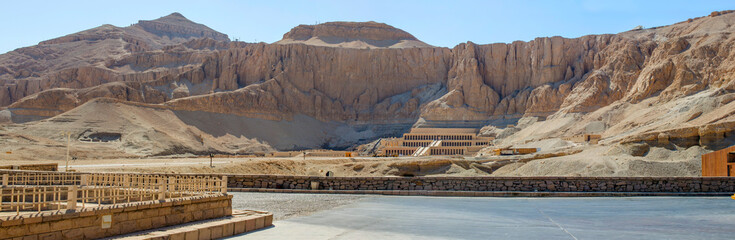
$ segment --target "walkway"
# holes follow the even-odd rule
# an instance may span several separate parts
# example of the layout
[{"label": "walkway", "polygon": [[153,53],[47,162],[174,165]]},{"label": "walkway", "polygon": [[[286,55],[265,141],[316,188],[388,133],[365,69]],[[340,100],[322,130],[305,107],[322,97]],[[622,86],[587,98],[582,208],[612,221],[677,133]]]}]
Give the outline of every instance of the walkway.
[{"label": "walkway", "polygon": [[[618,198],[477,198],[398,196],[376,196],[359,199],[346,205],[304,216],[292,218],[274,222],[274,227],[236,237],[232,239],[732,239],[735,235],[735,201],[727,197],[640,197]],[[288,199],[292,198],[287,194],[273,194],[277,197]]]}]

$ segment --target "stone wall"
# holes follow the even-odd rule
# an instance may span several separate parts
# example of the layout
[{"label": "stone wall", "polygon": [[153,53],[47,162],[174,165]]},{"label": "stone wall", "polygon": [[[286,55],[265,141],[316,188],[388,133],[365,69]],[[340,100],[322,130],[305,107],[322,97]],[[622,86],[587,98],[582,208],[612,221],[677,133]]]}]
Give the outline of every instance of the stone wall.
[{"label": "stone wall", "polygon": [[296,176],[258,175],[228,175],[228,187],[233,188],[301,189],[311,189],[313,181],[318,183],[318,189],[325,190],[402,190],[463,191],[493,191],[554,192],[731,192],[735,191],[735,178],[721,177],[409,177],[318,177]]},{"label": "stone wall", "polygon": [[[100,208],[88,208],[64,211],[44,212],[40,214],[5,217],[0,217],[0,239],[13,238],[34,239],[95,239],[185,223],[190,222],[227,216],[231,215],[231,194],[213,197],[191,197],[162,201],[139,202],[114,206],[104,206]],[[109,228],[103,228],[103,220],[105,215],[111,215],[111,223]]]},{"label": "stone wall", "polygon": [[0,169],[9,170],[19,170],[40,171],[58,171],[58,164],[54,163],[52,164],[35,164],[13,165],[8,165],[0,166]]}]

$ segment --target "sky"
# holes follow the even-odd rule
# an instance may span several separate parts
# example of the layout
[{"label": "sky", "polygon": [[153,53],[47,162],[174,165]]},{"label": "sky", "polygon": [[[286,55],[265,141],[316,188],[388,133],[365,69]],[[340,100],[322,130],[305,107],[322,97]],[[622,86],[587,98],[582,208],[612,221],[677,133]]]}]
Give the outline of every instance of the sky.
[{"label": "sky", "polygon": [[243,41],[271,43],[281,39],[283,34],[299,24],[312,24],[333,21],[371,21],[382,22],[407,31],[419,39],[434,46],[453,47],[460,43],[470,41],[480,44],[531,40],[537,37],[561,36],[571,38],[586,35],[624,32],[640,25],[646,28],[671,24],[696,17],[708,15],[713,11],[735,9],[735,1],[700,0],[696,1],[595,0],[501,1],[412,1],[388,0],[354,1],[350,0],[334,1],[232,1],[222,0],[190,1],[185,0],[173,1],[136,0],[114,1],[57,1],[13,0],[1,2],[0,12],[0,54],[17,48],[35,45],[39,42],[106,24],[124,27],[135,23],[139,20],[151,20],[177,11],[189,19]]}]

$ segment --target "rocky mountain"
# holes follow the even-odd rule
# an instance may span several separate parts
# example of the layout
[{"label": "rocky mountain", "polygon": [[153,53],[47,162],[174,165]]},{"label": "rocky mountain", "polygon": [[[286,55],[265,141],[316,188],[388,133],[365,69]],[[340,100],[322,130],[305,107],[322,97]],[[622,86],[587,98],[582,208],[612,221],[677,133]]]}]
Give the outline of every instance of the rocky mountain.
[{"label": "rocky mountain", "polygon": [[154,79],[160,74],[177,72],[177,68],[187,64],[185,58],[189,58],[194,63],[201,63],[204,59],[191,59],[204,57],[199,55],[191,56],[174,56],[174,64],[161,69],[155,69],[144,74],[133,74],[142,71],[127,69],[115,69],[114,64],[136,53],[152,53],[160,50],[164,47],[183,43],[195,39],[210,38],[216,41],[229,42],[227,35],[215,31],[201,24],[192,22],[179,13],[174,13],[152,21],[141,21],[128,27],[120,27],[105,25],[54,39],[41,42],[35,46],[20,48],[10,52],[0,55],[0,106],[6,106],[25,97],[44,90],[59,88],[72,88],[77,89],[97,86],[108,82],[127,81],[149,81]]},{"label": "rocky mountain", "polygon": [[432,47],[406,32],[382,23],[338,22],[297,26],[274,44],[229,42],[227,36],[187,20],[177,13],[152,21],[146,21],[124,28],[106,25],[0,55],[0,101],[6,121],[23,122],[56,116],[100,97],[156,105],[174,112],[179,117],[199,114],[217,116],[212,120],[235,118],[298,126],[304,118],[310,127],[325,131],[314,138],[302,141],[282,141],[288,138],[301,139],[298,133],[281,132],[273,136],[246,130],[219,129],[216,134],[230,134],[263,140],[279,149],[294,149],[314,147],[341,148],[402,132],[415,123],[440,126],[476,125],[516,123],[520,119],[537,119],[506,139],[510,143],[591,132],[602,133],[604,141],[623,142],[659,141],[663,144],[679,141],[688,145],[710,143],[699,139],[727,139],[734,112],[732,108],[735,58],[732,51],[735,15],[729,10],[667,26],[569,39],[560,37],[538,38],[532,41],[481,45],[469,42],[450,48]]},{"label": "rocky mountain", "polygon": [[348,48],[359,48],[363,49],[380,48],[399,48],[422,47],[432,47],[416,38],[412,35],[402,30],[383,23],[378,23],[372,22],[332,22],[316,25],[300,25],[294,28],[283,36],[283,39],[277,42],[279,44],[292,44],[297,43],[316,46],[326,46]]}]

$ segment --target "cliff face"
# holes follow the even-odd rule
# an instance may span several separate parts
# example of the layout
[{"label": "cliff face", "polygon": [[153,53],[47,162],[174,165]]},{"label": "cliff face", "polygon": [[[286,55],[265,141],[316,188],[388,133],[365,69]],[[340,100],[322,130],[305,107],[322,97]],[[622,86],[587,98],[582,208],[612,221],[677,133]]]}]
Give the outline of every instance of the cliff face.
[{"label": "cliff face", "polygon": [[346,48],[371,49],[380,48],[401,48],[432,47],[416,38],[412,35],[402,30],[383,23],[378,23],[372,22],[331,22],[315,25],[299,25],[283,35],[283,39],[275,43],[278,44],[303,44],[315,46],[322,46]]},{"label": "cliff face", "polygon": [[169,15],[155,20],[149,21],[142,20],[131,27],[138,27],[146,32],[161,36],[165,36],[170,39],[174,39],[178,38],[182,39],[201,38],[210,38],[219,41],[229,41],[229,37],[225,34],[220,33],[204,25],[192,22],[179,13],[173,13]]},{"label": "cliff face", "polygon": [[[189,21],[180,14],[175,13],[152,21],[143,21],[125,28],[106,25],[42,42],[35,46],[22,48],[0,55],[0,107],[8,105],[32,94],[56,88],[87,88],[110,82],[123,81],[127,82],[132,81],[141,82],[154,80],[166,74],[177,74],[183,66],[190,64],[202,64],[203,58],[199,52],[206,52],[212,49],[190,49],[185,53],[173,51],[159,55],[154,51],[166,47],[206,38],[216,39],[226,46],[229,41],[226,35],[215,31],[203,25]],[[126,69],[116,68],[120,61],[129,61],[132,56],[141,64],[142,69]],[[143,61],[156,64],[157,69],[149,69]],[[142,56],[148,58],[141,61]]]},{"label": "cliff face", "polygon": [[329,22],[324,24],[314,25],[300,25],[294,28],[283,36],[283,39],[303,40],[307,40],[314,37],[327,38],[360,39],[381,40],[393,40],[397,41],[404,40],[418,40],[412,35],[406,32],[383,23],[369,22]]},{"label": "cliff face", "polygon": [[[733,43],[735,14],[724,12],[663,27],[605,35],[593,35],[572,39],[557,37],[539,38],[532,41],[482,45],[466,42],[451,49],[407,44],[424,44],[408,33],[381,23],[347,23],[341,22],[299,26],[284,35],[284,39],[274,44],[229,42],[224,35],[197,24],[181,24],[185,18],[176,14],[121,30],[113,26],[105,26],[0,55],[0,106],[7,106],[18,115],[51,116],[71,109],[97,97],[107,97],[121,100],[165,105],[174,110],[230,114],[277,121],[291,120],[297,115],[305,115],[321,121],[354,124],[410,124],[421,118],[427,121],[485,121],[493,119],[532,116],[555,118],[577,113],[600,116],[613,107],[650,101],[649,106],[668,102],[704,91],[720,91],[713,96],[718,97],[733,91],[734,57],[729,48]],[[70,51],[87,48],[107,49],[87,58],[71,61]],[[605,124],[624,133],[635,125],[613,127],[624,120],[612,118]],[[146,31],[146,39],[129,32]],[[98,44],[107,41],[114,43],[101,48]],[[157,39],[178,39],[164,44]],[[662,129],[657,125],[649,129]]]},{"label": "cliff face", "polygon": [[466,120],[483,120],[489,117],[514,116],[547,116],[562,109],[566,112],[585,112],[592,111],[619,99],[628,91],[656,44],[650,40],[637,40],[616,35],[599,35],[570,39],[558,37],[539,38],[529,42],[516,42],[509,44],[476,45],[470,42],[459,45],[453,49],[455,63],[449,71],[447,85],[451,93],[430,104],[423,112],[424,118],[432,120],[451,120],[452,116],[459,114]]},{"label": "cliff face", "polygon": [[440,90],[440,85],[446,77],[449,49],[424,48],[393,50],[363,50],[307,46],[302,44],[280,45],[259,44],[246,47],[226,50],[215,54],[203,64],[204,77],[213,79],[213,89],[222,93],[178,99],[167,104],[181,108],[204,108],[208,106],[217,106],[217,112],[241,114],[256,113],[278,118],[296,113],[304,114],[324,120],[367,122],[415,119],[419,105],[427,101]]}]

